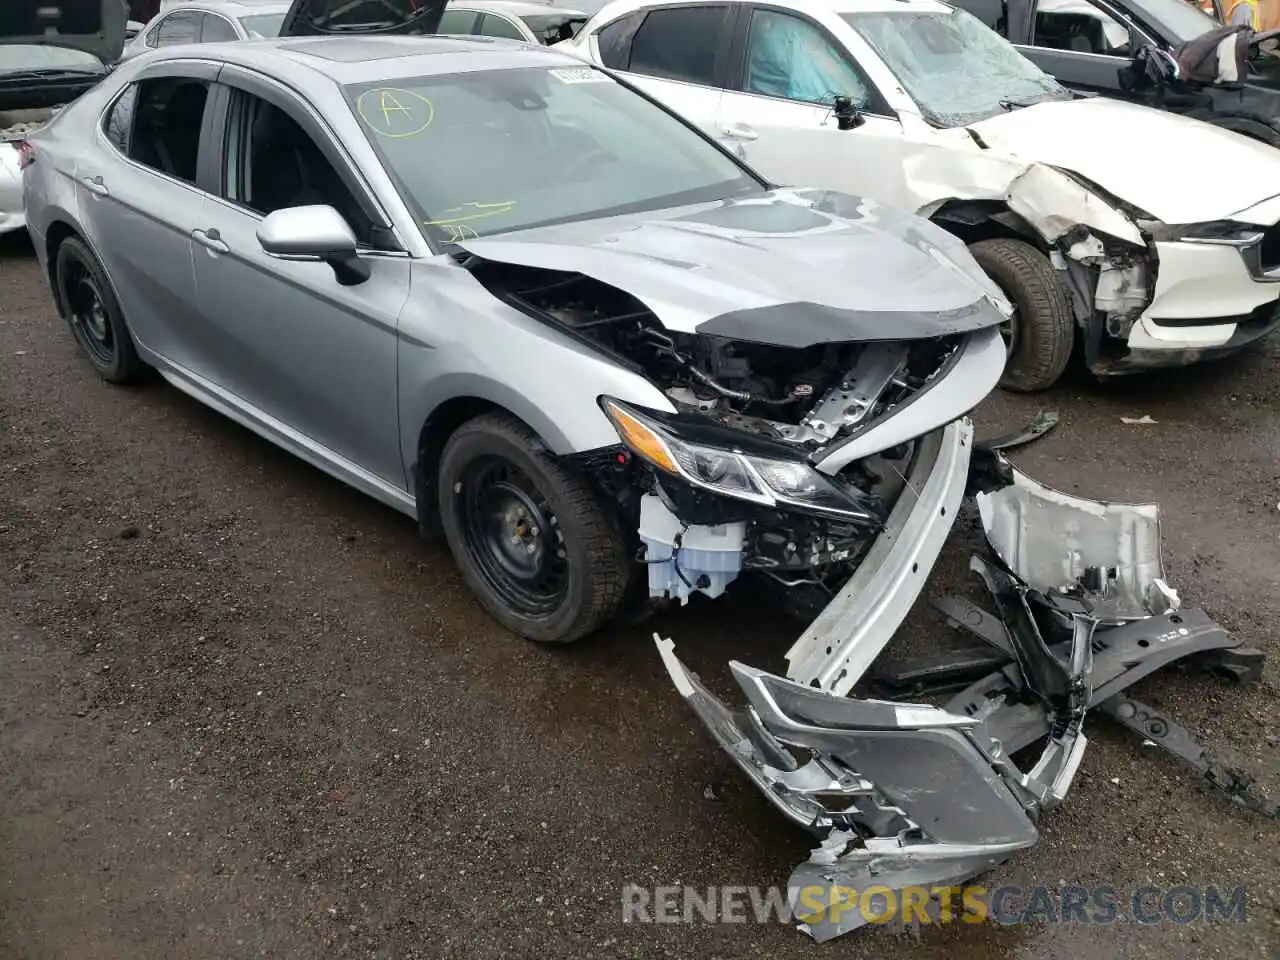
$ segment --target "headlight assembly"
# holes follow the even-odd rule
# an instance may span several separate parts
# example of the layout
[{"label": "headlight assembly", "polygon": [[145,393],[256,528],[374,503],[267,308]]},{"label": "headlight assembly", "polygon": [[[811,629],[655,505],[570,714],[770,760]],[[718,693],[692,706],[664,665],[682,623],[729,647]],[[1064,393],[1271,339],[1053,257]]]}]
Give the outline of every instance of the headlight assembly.
[{"label": "headlight assembly", "polygon": [[1170,225],[1155,221],[1139,221],[1140,228],[1149,234],[1157,241],[1198,243],[1244,247],[1249,246],[1261,239],[1265,228],[1231,221],[1217,221],[1194,224]]},{"label": "headlight assembly", "polygon": [[773,507],[789,507],[853,520],[876,521],[878,516],[856,501],[857,491],[845,493],[830,480],[804,462],[778,459],[709,446],[681,438],[666,425],[615,399],[603,397],[600,404],[627,448],[658,470],[679,478],[694,486],[725,496]]}]

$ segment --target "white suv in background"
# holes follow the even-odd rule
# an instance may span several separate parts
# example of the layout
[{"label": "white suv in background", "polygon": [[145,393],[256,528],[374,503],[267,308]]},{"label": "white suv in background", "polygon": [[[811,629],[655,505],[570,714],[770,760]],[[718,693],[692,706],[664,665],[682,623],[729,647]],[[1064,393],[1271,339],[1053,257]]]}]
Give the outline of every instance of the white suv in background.
[{"label": "white suv in background", "polygon": [[[779,184],[811,184],[870,197],[931,218],[969,242],[975,256],[1018,309],[1006,333],[1010,355],[1004,386],[1025,390],[1043,389],[1057,380],[1078,343],[1089,369],[1104,374],[1178,365],[1232,352],[1276,328],[1280,275],[1280,151],[1205,123],[1127,103],[1073,95],[970,14],[934,0],[775,0],[693,0],[653,3],[617,0],[599,11],[574,39],[558,45],[613,70],[683,115]],[[1231,177],[1204,177],[1204,171],[1231,171]]]}]

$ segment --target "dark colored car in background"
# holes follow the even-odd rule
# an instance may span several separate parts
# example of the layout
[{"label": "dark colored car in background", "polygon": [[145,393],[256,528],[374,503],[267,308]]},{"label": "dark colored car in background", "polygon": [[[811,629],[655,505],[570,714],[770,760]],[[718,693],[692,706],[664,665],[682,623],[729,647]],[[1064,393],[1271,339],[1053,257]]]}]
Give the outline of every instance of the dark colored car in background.
[{"label": "dark colored car in background", "polygon": [[[952,0],[954,5],[970,12],[1018,47],[1025,56],[1064,85],[1079,91],[1124,99],[1204,120],[1275,146],[1280,146],[1280,57],[1254,47],[1249,64],[1249,74],[1240,84],[1201,83],[1176,77],[1172,69],[1173,59],[1180,46],[1223,26],[1187,0]],[[1162,80],[1153,79],[1140,58],[1146,55],[1162,65]]]}]

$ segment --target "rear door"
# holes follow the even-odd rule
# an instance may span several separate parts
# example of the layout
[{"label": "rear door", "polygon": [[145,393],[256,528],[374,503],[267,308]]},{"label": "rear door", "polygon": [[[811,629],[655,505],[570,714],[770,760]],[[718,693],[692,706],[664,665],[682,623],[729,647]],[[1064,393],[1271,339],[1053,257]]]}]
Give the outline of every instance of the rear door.
[{"label": "rear door", "polygon": [[728,62],[733,20],[729,5],[696,3],[655,7],[623,16],[598,30],[588,41],[598,62],[627,75],[628,80],[713,136]]},{"label": "rear door", "polygon": [[85,152],[75,167],[80,218],[96,251],[106,267],[133,332],[144,347],[180,366],[199,369],[202,350],[199,309],[192,264],[191,230],[198,225],[206,197],[200,186],[201,161],[206,157],[211,134],[212,80],[217,68],[210,64],[177,62],[153,65],[119,94],[102,117],[101,130],[105,145]]}]

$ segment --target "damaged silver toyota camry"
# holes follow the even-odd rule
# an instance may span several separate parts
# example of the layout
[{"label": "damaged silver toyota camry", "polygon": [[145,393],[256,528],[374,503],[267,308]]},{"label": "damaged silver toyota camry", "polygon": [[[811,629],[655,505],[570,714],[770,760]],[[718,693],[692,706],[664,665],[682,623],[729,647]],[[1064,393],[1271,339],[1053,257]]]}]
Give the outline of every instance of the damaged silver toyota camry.
[{"label": "damaged silver toyota camry", "polygon": [[958,240],[927,222],[856,198],[822,191],[776,190],[683,120],[605,73],[551,50],[484,39],[333,36],[168,49],[129,60],[26,144],[25,195],[31,230],[60,309],[88,358],[109,381],[133,380],[147,368],[326,470],[443,532],[473,591],[498,620],[530,640],[572,642],[650,597],[717,596],[734,578],[752,573],[826,599],[842,588],[901,503],[923,535],[915,558],[922,576],[946,533],[925,515],[954,509],[963,487],[971,427],[961,418],[996,386],[1006,357],[998,329],[1010,307]]}]

